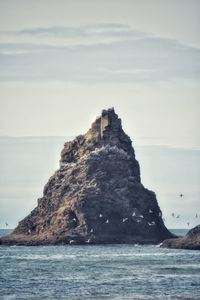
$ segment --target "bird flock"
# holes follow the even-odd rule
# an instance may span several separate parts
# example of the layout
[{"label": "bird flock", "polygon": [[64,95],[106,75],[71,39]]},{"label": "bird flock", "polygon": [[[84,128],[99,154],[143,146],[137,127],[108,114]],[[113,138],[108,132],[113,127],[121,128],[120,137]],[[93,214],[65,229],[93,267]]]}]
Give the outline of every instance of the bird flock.
[{"label": "bird flock", "polygon": [[[132,214],[132,217],[135,217],[137,223],[140,223],[144,217],[142,214],[137,214],[135,209]],[[171,214],[171,217],[175,219],[179,219],[181,218],[180,214],[175,214],[173,211]],[[155,220],[150,222],[148,222],[146,223],[150,226],[155,226],[156,224]],[[128,221],[129,219],[128,217],[124,217],[121,222],[124,223]],[[70,239],[69,244],[74,244],[75,241]],[[153,214],[153,210],[151,209],[148,210],[149,214]],[[106,219],[105,223],[108,224],[110,223],[110,220],[108,219]],[[99,215],[99,218],[103,218],[103,214],[101,212]],[[199,215],[196,213],[195,217],[196,219],[200,217],[200,215]],[[92,227],[90,230],[90,233],[93,233],[94,231],[94,229]],[[182,198],[185,196],[181,193],[180,195],[179,193],[179,197]],[[162,212],[159,212],[158,216],[161,217],[162,217]],[[91,241],[91,239],[89,239],[85,242],[88,243],[92,242]],[[31,234],[31,229],[28,229],[28,234]],[[76,218],[74,218],[71,220],[75,222],[77,221]],[[190,221],[187,221],[187,226],[191,225],[190,224]],[[6,229],[8,226],[8,222],[5,222]],[[165,222],[165,218],[163,218],[164,223]]]},{"label": "bird flock", "polygon": [[[171,216],[174,218],[179,219],[181,217],[180,214],[176,214],[173,212],[172,211]],[[179,197],[182,198],[185,196],[181,193],[180,195],[179,193]],[[190,221],[187,221],[186,225],[187,224],[188,227],[190,225]],[[197,213],[196,212],[195,218],[198,218],[199,217]],[[165,221],[164,217],[163,220],[164,221]]]}]

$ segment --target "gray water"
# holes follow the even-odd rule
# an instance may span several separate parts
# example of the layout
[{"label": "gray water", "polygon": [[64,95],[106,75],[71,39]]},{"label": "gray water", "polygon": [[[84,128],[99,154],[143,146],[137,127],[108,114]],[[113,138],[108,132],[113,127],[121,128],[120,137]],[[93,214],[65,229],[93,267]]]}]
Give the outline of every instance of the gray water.
[{"label": "gray water", "polygon": [[[40,299],[85,299],[178,299],[200,299],[200,251],[162,249],[157,246],[119,245],[93,246],[89,245],[79,246],[67,246],[39,246],[35,247],[13,246],[10,247],[6,246],[0,246],[0,299],[31,299],[35,300]],[[6,233],[1,231],[1,235]]]}]

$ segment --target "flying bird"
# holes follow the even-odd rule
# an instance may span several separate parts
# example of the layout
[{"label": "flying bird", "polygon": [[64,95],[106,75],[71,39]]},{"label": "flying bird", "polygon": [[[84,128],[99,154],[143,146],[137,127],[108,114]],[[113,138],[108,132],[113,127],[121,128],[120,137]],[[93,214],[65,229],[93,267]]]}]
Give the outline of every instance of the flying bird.
[{"label": "flying bird", "polygon": [[173,212],[172,215],[173,218],[175,216]]},{"label": "flying bird", "polygon": [[122,222],[126,222],[128,219],[129,218],[123,218]]},{"label": "flying bird", "polygon": [[183,196],[183,194],[178,195],[182,198]]},{"label": "flying bird", "polygon": [[190,222],[187,222],[188,227],[190,224]]}]

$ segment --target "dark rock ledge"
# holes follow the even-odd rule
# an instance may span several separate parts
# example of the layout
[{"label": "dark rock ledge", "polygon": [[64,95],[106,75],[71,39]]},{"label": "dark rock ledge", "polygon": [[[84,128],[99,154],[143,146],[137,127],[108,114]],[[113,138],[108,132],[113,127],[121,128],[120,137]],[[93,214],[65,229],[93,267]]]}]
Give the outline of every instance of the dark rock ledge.
[{"label": "dark rock ledge", "polygon": [[184,237],[180,237],[173,239],[168,239],[163,242],[161,246],[161,247],[166,248],[186,249],[191,250],[200,250],[200,225],[198,225],[190,230]]}]

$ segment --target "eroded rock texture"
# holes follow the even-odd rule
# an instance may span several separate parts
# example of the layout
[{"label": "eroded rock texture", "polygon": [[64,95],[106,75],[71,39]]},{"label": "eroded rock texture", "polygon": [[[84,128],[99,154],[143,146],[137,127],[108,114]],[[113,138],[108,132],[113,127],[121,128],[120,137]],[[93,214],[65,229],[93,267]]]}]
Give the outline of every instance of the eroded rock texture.
[{"label": "eroded rock texture", "polygon": [[103,111],[86,134],[78,136],[72,141],[65,144],[61,154],[60,167],[50,179],[44,188],[43,197],[38,200],[38,205],[26,218],[22,220],[12,234],[6,237],[2,238],[1,242],[5,244],[27,244],[31,245],[46,244],[69,244],[134,243],[159,243],[165,239],[173,237],[164,225],[161,212],[157,202],[155,193],[145,188],[141,183],[139,163],[136,159],[131,140],[122,129],[121,122],[113,108]]}]

